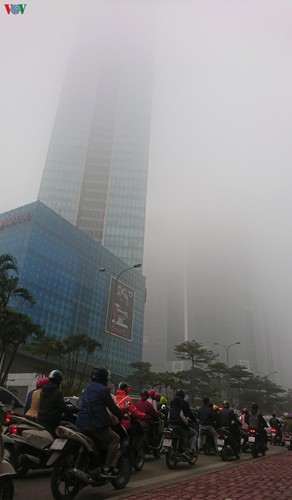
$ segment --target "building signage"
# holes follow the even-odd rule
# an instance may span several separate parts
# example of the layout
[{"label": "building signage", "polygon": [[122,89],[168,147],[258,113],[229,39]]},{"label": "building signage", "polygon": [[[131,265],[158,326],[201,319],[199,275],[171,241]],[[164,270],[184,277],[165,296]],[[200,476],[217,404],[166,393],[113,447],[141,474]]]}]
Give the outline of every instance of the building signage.
[{"label": "building signage", "polygon": [[16,216],[10,218],[5,220],[0,220],[0,230],[2,230],[5,228],[19,224],[26,221],[31,220],[32,216],[33,215],[29,212],[26,212],[26,213]]},{"label": "building signage", "polygon": [[109,294],[108,308],[106,322],[106,332],[117,336],[129,341],[132,341],[132,326],[133,318],[134,296],[134,291],[119,281],[113,278],[111,278]]},{"label": "building signage", "polygon": [[20,12],[23,16],[27,4],[4,4],[4,6],[6,10],[8,15],[11,13],[14,15],[18,15]]}]

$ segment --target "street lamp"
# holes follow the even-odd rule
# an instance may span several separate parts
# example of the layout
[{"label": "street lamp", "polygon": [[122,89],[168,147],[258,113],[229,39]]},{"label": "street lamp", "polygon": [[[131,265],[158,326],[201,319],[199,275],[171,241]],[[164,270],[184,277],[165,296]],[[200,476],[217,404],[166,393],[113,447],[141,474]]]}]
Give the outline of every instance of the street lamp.
[{"label": "street lamp", "polygon": [[[106,346],[105,359],[104,363],[106,368],[108,368],[108,356],[109,352],[110,336],[112,333],[112,327],[115,309],[116,295],[118,282],[121,275],[130,270],[133,269],[141,268],[142,264],[141,263],[137,263],[123,270],[119,273],[115,279],[115,284],[113,298],[113,302],[111,311],[110,320],[107,338]],[[98,270],[100,272],[107,272],[106,268],[102,267],[99,267]]]},{"label": "street lamp", "polygon": [[226,351],[227,367],[229,367],[229,349],[233,346],[241,344],[241,342],[239,341],[236,342],[227,346],[217,342],[214,342],[214,345],[218,345],[223,347],[227,350]]}]

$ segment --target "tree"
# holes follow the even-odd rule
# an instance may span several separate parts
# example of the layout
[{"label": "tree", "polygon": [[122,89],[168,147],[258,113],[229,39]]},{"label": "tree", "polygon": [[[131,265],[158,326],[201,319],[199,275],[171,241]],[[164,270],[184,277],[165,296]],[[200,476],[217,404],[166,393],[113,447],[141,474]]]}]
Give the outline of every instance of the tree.
[{"label": "tree", "polygon": [[210,364],[218,356],[211,351],[205,348],[196,340],[186,341],[181,344],[175,346],[175,354],[178,359],[186,361],[191,364],[191,368],[187,377],[185,380],[189,379],[191,401],[193,404],[195,400],[195,385],[199,375],[200,371],[204,365]]},{"label": "tree", "polygon": [[0,323],[0,336],[1,340],[0,355],[0,359],[3,360],[6,355],[6,360],[5,369],[2,362],[0,380],[0,385],[3,385],[6,381],[9,372],[18,350],[20,346],[23,346],[32,338],[40,339],[44,334],[43,329],[38,325],[33,323],[30,317],[26,315],[10,309],[7,309]]},{"label": "tree", "polygon": [[35,300],[31,293],[25,288],[19,286],[19,272],[16,259],[12,256],[8,254],[3,254],[5,255],[0,255],[0,317],[4,314],[8,307],[9,303],[11,299],[20,299],[30,304],[31,308],[35,304]]},{"label": "tree", "polygon": [[222,362],[212,362],[214,363],[210,363],[208,367],[211,378],[215,378],[218,383],[219,395],[219,399],[222,400],[222,379],[226,378],[228,374],[228,368],[226,364]]},{"label": "tree", "polygon": [[153,375],[150,370],[152,365],[148,362],[138,361],[140,362],[134,362],[130,363],[131,369],[132,367],[134,371],[130,374],[128,376],[128,380],[133,384],[134,388],[138,388],[139,392],[141,392],[142,388],[149,385],[151,386],[153,381]]},{"label": "tree", "polygon": [[175,390],[179,388],[180,384],[180,382],[178,378],[174,373],[166,371],[166,372],[153,373],[152,387],[155,387],[159,389],[159,392],[162,392],[163,387],[165,389],[166,397],[169,398],[168,392],[168,388],[172,390]]}]

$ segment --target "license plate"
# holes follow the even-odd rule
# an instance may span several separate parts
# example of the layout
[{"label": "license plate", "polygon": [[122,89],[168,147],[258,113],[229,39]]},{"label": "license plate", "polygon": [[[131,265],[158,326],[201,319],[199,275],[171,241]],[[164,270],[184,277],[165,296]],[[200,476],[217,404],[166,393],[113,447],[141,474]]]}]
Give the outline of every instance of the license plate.
[{"label": "license plate", "polygon": [[285,445],[288,446],[290,446],[290,441],[285,441]]},{"label": "license plate", "polygon": [[217,446],[218,450],[218,451],[222,451],[222,446]]},{"label": "license plate", "polygon": [[248,439],[249,442],[255,442],[255,437],[253,436],[249,436]]},{"label": "license plate", "polygon": [[218,439],[217,441],[217,445],[220,446],[224,446],[224,441],[225,443],[224,439]]},{"label": "license plate", "polygon": [[64,447],[67,441],[67,439],[55,439],[53,443],[50,448],[50,450],[62,450]]},{"label": "license plate", "polygon": [[240,443],[241,441],[241,446],[244,442],[244,438],[241,438]]},{"label": "license plate", "polygon": [[172,443],[172,439],[164,438],[163,442],[163,446],[166,447],[170,447]]},{"label": "license plate", "polygon": [[271,436],[274,437],[277,435],[275,433],[271,433]]}]

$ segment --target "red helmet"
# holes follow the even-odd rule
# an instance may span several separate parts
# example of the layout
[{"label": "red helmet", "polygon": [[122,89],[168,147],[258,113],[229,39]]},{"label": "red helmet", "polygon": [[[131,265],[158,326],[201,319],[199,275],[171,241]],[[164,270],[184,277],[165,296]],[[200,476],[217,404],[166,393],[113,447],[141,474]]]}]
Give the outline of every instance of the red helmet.
[{"label": "red helmet", "polygon": [[37,389],[42,388],[45,384],[49,383],[49,378],[47,377],[42,377],[44,378],[40,378],[37,382],[36,385]]},{"label": "red helmet", "polygon": [[148,390],[149,397],[154,398],[155,394],[155,391],[150,389],[151,390]]},{"label": "red helmet", "polygon": [[248,413],[249,409],[248,411],[248,408],[243,408],[242,413]]},{"label": "red helmet", "polygon": [[158,402],[160,402],[161,395],[159,393],[155,393],[154,395],[154,399]]}]

